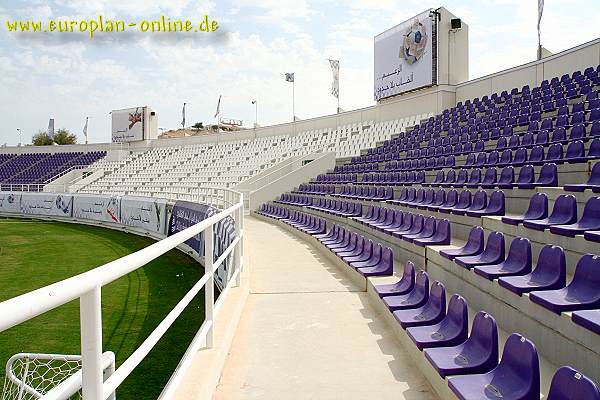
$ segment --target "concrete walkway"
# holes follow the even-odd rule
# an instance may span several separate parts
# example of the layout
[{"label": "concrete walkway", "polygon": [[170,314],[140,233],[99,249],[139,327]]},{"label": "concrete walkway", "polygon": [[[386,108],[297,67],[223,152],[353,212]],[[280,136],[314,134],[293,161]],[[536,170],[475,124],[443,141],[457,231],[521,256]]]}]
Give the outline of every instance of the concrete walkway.
[{"label": "concrete walkway", "polygon": [[226,400],[245,399],[396,399],[420,400],[436,398],[431,388],[418,369],[411,365],[410,357],[401,346],[384,320],[370,305],[367,293],[358,291],[345,274],[326,260],[311,246],[277,226],[247,216],[244,223],[251,265],[250,292],[214,398]]}]

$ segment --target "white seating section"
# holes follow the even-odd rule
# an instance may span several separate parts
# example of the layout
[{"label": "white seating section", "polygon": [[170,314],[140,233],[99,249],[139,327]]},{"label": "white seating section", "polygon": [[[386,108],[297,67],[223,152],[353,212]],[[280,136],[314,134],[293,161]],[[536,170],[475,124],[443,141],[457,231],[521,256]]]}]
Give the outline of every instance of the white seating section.
[{"label": "white seating section", "polygon": [[120,161],[100,161],[91,166],[104,169],[105,175],[99,179],[80,188],[79,192],[113,194],[117,195],[132,194],[150,196],[160,193],[190,193],[194,188],[211,186],[229,188],[274,165],[292,156],[303,155],[321,151],[336,152],[336,156],[340,158],[358,156],[363,149],[370,148],[426,118],[434,114],[424,114],[405,118],[380,122],[369,121],[341,126],[336,129],[330,128],[305,131],[295,134],[264,137],[247,140],[155,148],[146,151],[132,152],[127,159]]}]

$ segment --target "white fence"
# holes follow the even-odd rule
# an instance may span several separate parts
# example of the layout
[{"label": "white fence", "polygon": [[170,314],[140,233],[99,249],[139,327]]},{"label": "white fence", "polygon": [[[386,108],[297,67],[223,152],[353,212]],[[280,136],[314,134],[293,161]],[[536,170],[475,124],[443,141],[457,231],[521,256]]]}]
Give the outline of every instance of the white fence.
[{"label": "white fence", "polygon": [[[84,400],[104,400],[110,398],[118,387],[142,361],[195,296],[204,288],[205,296],[205,320],[186,353],[191,354],[203,344],[208,348],[213,347],[213,327],[220,305],[227,294],[230,286],[239,286],[243,264],[243,196],[239,193],[226,189],[212,189],[211,191],[222,191],[213,197],[222,211],[193,226],[157,242],[143,249],[89,271],[5,301],[0,304],[0,333],[6,330],[76,299],[80,299],[80,331],[82,364],[81,375],[82,392]],[[202,232],[204,232],[204,274],[200,279],[135,351],[105,381],[103,377],[102,322],[101,297],[102,287],[132,272]],[[213,260],[213,227],[220,221],[229,216],[235,220],[236,237],[217,259]],[[219,297],[219,301],[215,305],[214,292],[214,276],[217,270],[229,256],[233,258],[231,278]],[[48,394],[43,399],[62,399],[62,397]]]}]

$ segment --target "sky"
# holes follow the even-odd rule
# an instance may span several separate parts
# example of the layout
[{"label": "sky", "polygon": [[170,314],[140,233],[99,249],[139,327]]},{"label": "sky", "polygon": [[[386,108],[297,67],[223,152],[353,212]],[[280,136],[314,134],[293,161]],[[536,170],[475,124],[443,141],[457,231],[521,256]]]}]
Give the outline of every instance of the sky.
[{"label": "sky", "polygon": [[[283,79],[286,72],[295,72],[295,112],[302,119],[331,114],[336,110],[336,100],[331,94],[331,71],[327,58],[340,59],[340,107],[347,110],[373,105],[373,36],[423,11],[443,4],[409,0],[238,0],[234,1],[190,0],[151,1],[145,0],[0,0],[0,144],[15,145],[20,141],[17,129],[21,129],[24,143],[30,143],[32,135],[47,128],[49,118],[55,118],[55,128],[67,128],[82,141],[85,116],[90,117],[88,131],[90,142],[108,142],[110,138],[110,110],[146,105],[158,112],[160,128],[170,129],[180,127],[182,103],[186,102],[187,125],[197,122],[213,123],[217,100],[221,94],[221,117],[244,120],[244,126],[252,126],[255,116],[254,99],[258,104],[258,124],[266,125],[288,122],[292,119],[292,86]],[[469,79],[475,78],[535,60],[537,45],[537,0],[472,0],[445,2],[445,7],[469,25]],[[162,16],[199,22],[205,14],[220,25],[216,33],[154,34],[137,32],[97,34],[91,41],[88,34],[44,33],[18,34],[7,30],[6,21],[31,19],[43,21],[98,18],[132,21],[151,20]],[[600,7],[597,0],[546,0],[541,26],[543,46],[552,52],[558,52],[600,37]]]}]

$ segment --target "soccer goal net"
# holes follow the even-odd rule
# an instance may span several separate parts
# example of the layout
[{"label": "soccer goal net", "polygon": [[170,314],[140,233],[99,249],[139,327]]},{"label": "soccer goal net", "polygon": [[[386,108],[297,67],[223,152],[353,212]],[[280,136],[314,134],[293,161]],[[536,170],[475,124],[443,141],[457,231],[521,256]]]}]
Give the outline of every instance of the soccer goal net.
[{"label": "soccer goal net", "polygon": [[[47,399],[81,399],[81,355],[44,354],[30,353],[18,353],[11,357],[6,364],[5,377],[1,400],[24,400]],[[113,352],[104,352],[103,357],[103,366],[105,377],[114,371],[115,361]]]}]

